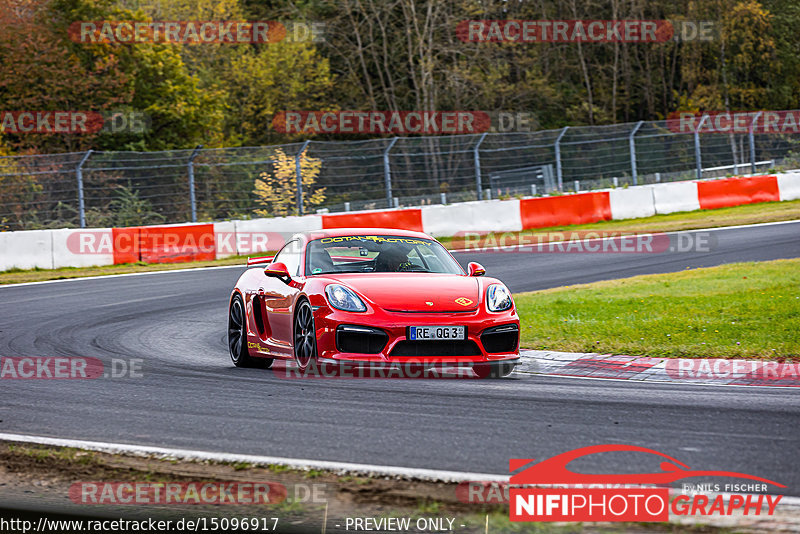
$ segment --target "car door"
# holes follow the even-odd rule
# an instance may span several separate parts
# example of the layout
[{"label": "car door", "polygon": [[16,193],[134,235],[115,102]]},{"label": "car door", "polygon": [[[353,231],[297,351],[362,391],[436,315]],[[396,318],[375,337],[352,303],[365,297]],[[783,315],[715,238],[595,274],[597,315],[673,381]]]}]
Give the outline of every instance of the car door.
[{"label": "car door", "polygon": [[[266,342],[272,346],[274,350],[285,353],[292,353],[293,347],[293,303],[299,291],[296,283],[287,283],[279,278],[271,277],[262,274],[262,283],[258,291],[260,300],[262,301],[270,337]],[[296,239],[286,244],[272,261],[284,263],[292,277],[297,277],[300,271],[301,252],[302,246],[301,242]]]}]

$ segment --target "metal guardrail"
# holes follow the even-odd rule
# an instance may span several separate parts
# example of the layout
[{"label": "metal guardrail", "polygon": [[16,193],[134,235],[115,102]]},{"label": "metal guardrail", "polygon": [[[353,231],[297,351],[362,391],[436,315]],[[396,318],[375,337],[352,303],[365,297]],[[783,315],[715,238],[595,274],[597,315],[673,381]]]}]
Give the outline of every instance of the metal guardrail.
[{"label": "metal guardrail", "polygon": [[[254,193],[255,182],[263,172],[273,172],[279,151],[295,161],[293,213],[300,214],[315,210],[331,212],[534,195],[721,176],[740,172],[761,173],[779,164],[797,167],[800,160],[800,134],[732,133],[674,133],[665,120],[533,132],[491,133],[452,136],[402,137],[347,141],[311,141],[271,146],[178,150],[155,152],[90,152],[0,157],[0,229],[11,230],[61,227],[109,226],[257,218],[256,210],[271,210]],[[321,162],[321,170],[310,191],[304,191],[300,160],[302,151]],[[324,187],[324,201],[312,206],[309,202],[310,194]]]}]

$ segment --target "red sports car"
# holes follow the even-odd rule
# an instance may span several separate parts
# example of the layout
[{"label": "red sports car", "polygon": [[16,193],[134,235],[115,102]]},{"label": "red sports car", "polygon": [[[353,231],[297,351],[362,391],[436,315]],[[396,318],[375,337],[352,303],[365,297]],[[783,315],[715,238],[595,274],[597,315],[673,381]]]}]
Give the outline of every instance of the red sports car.
[{"label": "red sports car", "polygon": [[248,265],[270,263],[264,268],[249,268],[239,279],[230,298],[228,321],[228,341],[232,362],[237,366],[270,367],[275,359],[293,360],[302,371],[312,364],[353,364],[358,366],[407,364],[471,366],[477,376],[508,376],[519,359],[519,322],[511,292],[497,279],[484,277],[485,271],[478,263],[470,263],[467,273],[440,243],[424,233],[390,229],[337,229],[295,235],[273,258],[250,258]]}]

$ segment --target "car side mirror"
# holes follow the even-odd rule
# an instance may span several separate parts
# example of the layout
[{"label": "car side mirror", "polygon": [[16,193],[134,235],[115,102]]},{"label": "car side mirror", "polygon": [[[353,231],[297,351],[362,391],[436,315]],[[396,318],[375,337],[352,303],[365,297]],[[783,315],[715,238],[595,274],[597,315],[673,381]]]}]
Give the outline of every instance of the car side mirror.
[{"label": "car side mirror", "polygon": [[268,277],[273,277],[281,279],[285,281],[291,280],[291,276],[288,271],[288,269],[285,264],[281,262],[272,263],[264,269],[264,274]]},{"label": "car side mirror", "polygon": [[474,262],[470,262],[468,265],[468,272],[469,276],[474,276],[476,277],[485,275],[486,271],[484,267],[478,263]]}]

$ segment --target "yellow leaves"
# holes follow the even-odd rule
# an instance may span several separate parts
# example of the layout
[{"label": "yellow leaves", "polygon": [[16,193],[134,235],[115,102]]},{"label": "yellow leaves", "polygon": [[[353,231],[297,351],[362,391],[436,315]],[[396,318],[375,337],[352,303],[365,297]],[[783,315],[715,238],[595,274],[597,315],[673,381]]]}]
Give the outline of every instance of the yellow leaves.
[{"label": "yellow leaves", "polygon": [[322,56],[312,44],[281,41],[252,51],[241,52],[232,59],[229,67],[224,69],[225,83],[229,92],[228,99],[231,109],[236,111],[231,114],[232,125],[250,144],[270,144],[276,134],[268,126],[277,112],[288,110],[322,110],[331,109],[331,102],[335,102],[333,80],[330,73],[328,59]]},{"label": "yellow leaves", "polygon": [[[259,174],[259,178],[255,180],[254,191],[258,204],[265,207],[254,211],[257,215],[267,217],[271,216],[280,217],[298,214],[296,198],[297,161],[295,157],[287,155],[283,150],[278,148],[274,158],[272,171],[265,171]],[[316,206],[325,201],[325,188],[315,188],[314,186],[322,168],[322,161],[317,158],[310,157],[306,148],[299,156],[301,182],[304,194],[303,201],[303,206]]]},{"label": "yellow leaves", "polygon": [[237,0],[151,0],[138,6],[148,17],[157,20],[244,20],[245,15]]},{"label": "yellow leaves", "polygon": [[691,3],[688,20],[715,20],[714,38],[709,41],[692,41],[685,43],[682,73],[690,89],[689,96],[692,102],[704,109],[751,109],[770,108],[770,81],[779,68],[777,44],[773,36],[773,16],[760,2],[753,0],[722,0],[716,3]]},{"label": "yellow leaves", "polygon": [[10,148],[4,141],[2,134],[0,132],[0,157],[3,156],[8,156],[12,155],[12,152]]},{"label": "yellow leaves", "polygon": [[735,4],[723,21],[723,38],[730,44],[731,54],[730,60],[733,66],[746,71],[763,62],[768,62],[775,52],[775,43],[769,32],[771,24],[771,14],[756,1],[743,1]]}]

